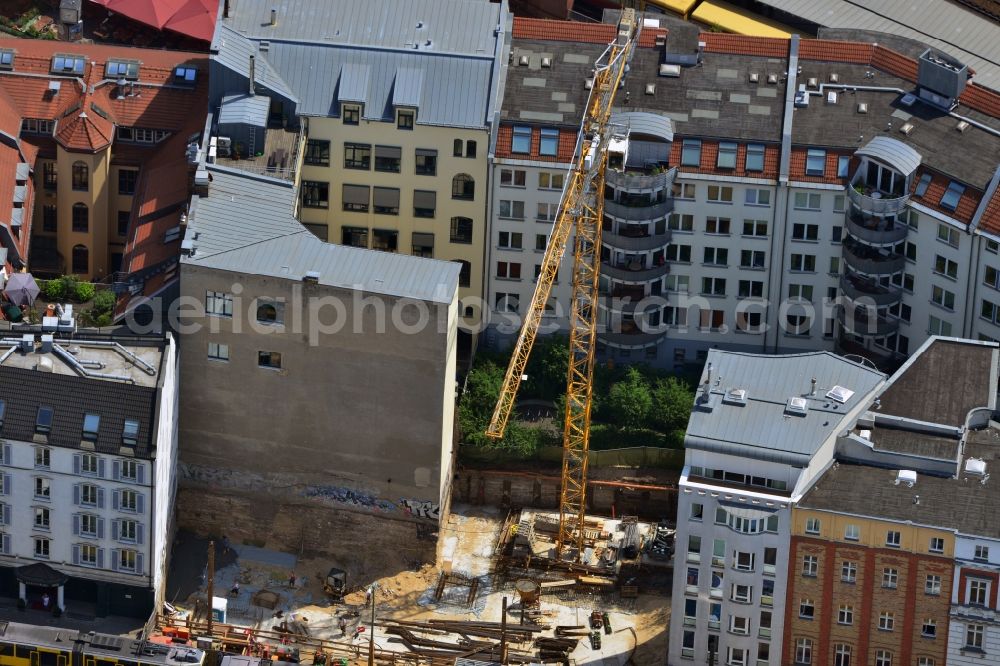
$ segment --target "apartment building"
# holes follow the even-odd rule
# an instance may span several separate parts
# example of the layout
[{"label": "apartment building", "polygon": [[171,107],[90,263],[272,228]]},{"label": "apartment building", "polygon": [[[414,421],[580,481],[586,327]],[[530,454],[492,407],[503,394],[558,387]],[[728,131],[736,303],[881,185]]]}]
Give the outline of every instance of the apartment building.
[{"label": "apartment building", "polygon": [[176,351],[172,338],[95,338],[82,331],[70,338],[26,332],[19,339],[6,339],[0,361],[0,426],[4,438],[0,452],[0,496],[2,519],[0,530],[0,588],[4,597],[22,599],[33,606],[47,593],[52,603],[67,611],[103,616],[111,614],[144,618],[163,601],[170,546],[172,542],[176,460],[177,390]]},{"label": "apartment building", "polygon": [[996,407],[998,349],[994,343],[932,339],[923,345],[881,391],[873,407],[837,445],[837,460],[793,508],[784,651],[785,663],[848,666],[855,664],[918,664],[925,666],[982,662],[996,652],[995,628],[986,636],[996,605],[990,591],[996,576],[989,546],[997,537],[992,517],[994,497],[986,470],[1000,451],[1000,438],[992,420]]},{"label": "apartment building", "polygon": [[839,435],[869,406],[886,376],[871,368],[827,352],[774,356],[710,350],[685,437],[685,465],[679,484],[676,544],[668,664],[713,663],[737,666],[787,664],[782,658],[787,597],[786,590],[793,505],[832,459]]},{"label": "apartment building", "polygon": [[[756,38],[701,32],[688,24],[664,30],[647,18],[617,105],[616,141],[606,173],[600,353],[606,359],[638,360],[664,366],[703,361],[710,347],[773,353],[819,349],[860,354],[879,363],[898,363],[932,335],[998,339],[997,291],[1000,94],[977,84],[963,63],[916,43],[893,41],[905,53],[865,41]],[[613,26],[516,18],[494,165],[489,304],[494,310],[492,341],[502,345],[510,336],[509,316],[522,311],[531,295],[533,262],[525,255],[540,246],[545,224],[525,224],[523,218],[548,218],[557,195],[539,185],[553,181],[542,172],[569,164],[594,60],[613,36]],[[553,325],[568,301],[570,285],[563,281],[553,291]]]},{"label": "apartment building", "polygon": [[415,561],[434,558],[435,540],[415,539],[446,515],[452,480],[459,267],[456,263],[324,243],[294,218],[297,193],[291,181],[207,163],[209,182],[190,202],[180,273],[181,296],[196,307],[184,320],[180,371],[185,387],[180,404],[183,524],[202,533],[226,534],[235,542],[268,538],[270,547],[303,549],[329,555],[371,545],[397,548]]},{"label": "apartment building", "polygon": [[[212,107],[221,107],[216,130],[246,156],[261,152],[269,173],[299,166],[299,220],[319,238],[333,243],[460,262],[460,313],[463,329],[478,332],[483,294],[484,250],[487,230],[488,158],[503,78],[503,45],[508,36],[506,4],[482,0],[339,2],[312,0],[272,9],[273,3],[255,0],[229,5],[214,42]],[[279,148],[276,127],[294,131],[305,139],[301,148]],[[246,132],[248,121],[257,131]]]},{"label": "apartment building", "polygon": [[[52,275],[71,273],[87,279],[119,281],[123,291],[176,264],[180,243],[160,237],[154,243],[168,246],[169,252],[142,253],[128,262],[125,247],[135,237],[139,219],[168,214],[188,197],[185,149],[191,133],[201,131],[207,94],[207,58],[198,54],[101,45],[0,38],[0,109],[4,118],[4,150],[10,153],[0,169],[0,196],[14,207],[0,214],[0,241],[7,252],[8,268],[29,267],[35,274]],[[152,179],[146,173],[154,161],[165,167]],[[118,273],[133,273],[132,281]]]}]

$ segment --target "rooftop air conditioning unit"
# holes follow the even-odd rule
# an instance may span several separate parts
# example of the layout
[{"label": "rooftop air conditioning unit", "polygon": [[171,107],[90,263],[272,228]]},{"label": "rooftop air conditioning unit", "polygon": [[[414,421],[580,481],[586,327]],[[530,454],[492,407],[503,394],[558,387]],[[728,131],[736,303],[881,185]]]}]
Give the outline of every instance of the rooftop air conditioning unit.
[{"label": "rooftop air conditioning unit", "polygon": [[970,474],[980,475],[984,475],[986,471],[986,464],[984,460],[979,458],[968,458],[965,463],[965,471]]},{"label": "rooftop air conditioning unit", "polygon": [[905,483],[908,487],[912,487],[917,481],[917,472],[914,470],[899,470],[896,477],[895,485],[899,485],[901,483]]}]

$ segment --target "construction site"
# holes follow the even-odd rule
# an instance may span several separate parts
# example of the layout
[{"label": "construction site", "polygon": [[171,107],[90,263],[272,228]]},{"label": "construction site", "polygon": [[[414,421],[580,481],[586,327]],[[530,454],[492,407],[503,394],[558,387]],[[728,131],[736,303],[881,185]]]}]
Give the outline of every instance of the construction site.
[{"label": "construction site", "polygon": [[[413,568],[390,552],[360,554],[352,562],[308,559],[250,546],[213,541],[210,565],[215,574],[200,573],[194,589],[185,598],[177,598],[156,618],[150,640],[214,650],[216,654],[293,663],[375,663],[451,664],[463,659],[496,663],[562,663],[643,664],[662,663],[666,649],[673,531],[667,524],[650,524],[628,516],[619,519],[587,517],[582,557],[556,557],[559,518],[556,512],[458,505],[440,527],[437,564]],[[399,572],[375,579],[361,572],[379,570]]]}]

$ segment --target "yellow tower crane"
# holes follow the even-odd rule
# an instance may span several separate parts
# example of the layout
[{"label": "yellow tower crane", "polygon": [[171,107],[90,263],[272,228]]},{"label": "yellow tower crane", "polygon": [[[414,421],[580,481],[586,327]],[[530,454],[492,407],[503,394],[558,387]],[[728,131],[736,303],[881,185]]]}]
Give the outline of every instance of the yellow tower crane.
[{"label": "yellow tower crane", "polygon": [[563,434],[563,452],[557,557],[561,557],[567,545],[575,547],[575,560],[579,560],[583,551],[593,371],[596,342],[604,187],[607,148],[612,134],[610,116],[616,93],[621,84],[640,30],[635,9],[624,8],[620,18],[617,37],[596,61],[589,98],[578,136],[572,168],[543,258],[533,297],[518,335],[495,409],[486,433],[492,440],[503,437],[541,320],[570,237],[574,231],[572,298],[570,305],[569,358]]}]

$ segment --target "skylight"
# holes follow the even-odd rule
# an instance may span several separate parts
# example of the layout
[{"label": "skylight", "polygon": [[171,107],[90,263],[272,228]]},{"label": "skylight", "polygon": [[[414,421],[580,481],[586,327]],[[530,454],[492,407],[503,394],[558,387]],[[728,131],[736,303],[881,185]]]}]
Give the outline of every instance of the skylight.
[{"label": "skylight", "polygon": [[914,192],[915,196],[921,197],[925,194],[928,187],[932,179],[931,173],[923,173],[916,187]]},{"label": "skylight", "polygon": [[139,422],[135,420],[126,419],[124,423],[122,439],[124,444],[128,446],[136,446],[138,442]]},{"label": "skylight", "polygon": [[764,162],[765,146],[762,144],[747,144],[745,167],[746,171],[763,171],[764,167]]},{"label": "skylight", "polygon": [[119,60],[110,60],[106,63],[105,78],[110,79],[119,79],[121,78],[133,80],[138,78],[139,68],[139,64],[137,61]]},{"label": "skylight", "polygon": [[682,149],[681,166],[700,166],[701,152],[701,141],[697,139],[684,139],[682,145]]},{"label": "skylight", "polygon": [[84,73],[85,59],[83,56],[75,55],[55,55],[52,59],[51,72],[55,74],[77,74],[81,75]]},{"label": "skylight", "polygon": [[846,388],[839,385],[836,385],[827,392],[826,397],[835,401],[841,404],[845,403],[854,395],[855,391]]},{"label": "skylight", "polygon": [[46,434],[50,432],[53,420],[53,411],[51,407],[43,406],[39,406],[36,417],[36,432]]},{"label": "skylight", "polygon": [[197,75],[197,69],[193,67],[179,66],[174,71],[174,83],[180,85],[194,85]]},{"label": "skylight", "polygon": [[735,168],[737,155],[737,144],[734,142],[720,142],[718,151],[717,162],[717,167],[730,169]]},{"label": "skylight", "polygon": [[822,149],[808,149],[806,161],[806,175],[823,176],[825,172],[826,151]]},{"label": "skylight", "polygon": [[0,51],[0,69],[8,70],[13,69],[14,56],[14,52],[11,50],[4,49]]},{"label": "skylight", "polygon": [[785,412],[788,414],[803,416],[807,414],[808,401],[804,398],[795,396],[789,398],[786,404]]},{"label": "skylight", "polygon": [[99,430],[100,416],[95,414],[87,413],[84,415],[83,430],[83,438],[86,440],[93,441],[97,439]]},{"label": "skylight", "polygon": [[959,201],[965,189],[965,186],[955,181],[951,181],[948,186],[940,201],[940,205],[944,208],[954,211],[957,207]]}]

